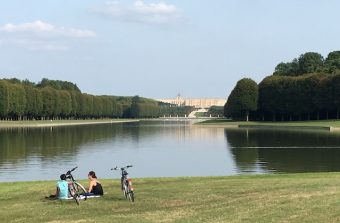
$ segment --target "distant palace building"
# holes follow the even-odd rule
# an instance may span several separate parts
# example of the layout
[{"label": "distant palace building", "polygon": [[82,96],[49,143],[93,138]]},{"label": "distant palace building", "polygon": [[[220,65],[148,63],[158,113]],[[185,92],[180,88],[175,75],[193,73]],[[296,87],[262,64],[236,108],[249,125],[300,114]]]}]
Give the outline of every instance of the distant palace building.
[{"label": "distant palace building", "polygon": [[227,100],[226,99],[214,98],[200,98],[202,99],[196,98],[182,98],[179,94],[176,98],[170,99],[155,99],[162,102],[167,103],[173,104],[179,106],[192,106],[196,108],[209,108],[213,106],[224,106]]}]

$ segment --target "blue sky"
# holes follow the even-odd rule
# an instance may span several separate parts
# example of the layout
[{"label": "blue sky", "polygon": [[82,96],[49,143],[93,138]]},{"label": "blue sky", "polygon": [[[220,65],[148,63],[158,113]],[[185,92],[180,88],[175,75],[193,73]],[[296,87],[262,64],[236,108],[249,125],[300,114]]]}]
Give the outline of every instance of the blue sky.
[{"label": "blue sky", "polygon": [[98,95],[137,95],[153,98],[175,97],[179,92],[183,97],[213,97],[226,98],[240,78],[249,77],[258,82],[271,73],[279,62],[289,61],[305,52],[311,51],[320,52],[325,58],[328,52],[340,49],[340,29],[337,24],[340,20],[340,2],[335,0],[322,1],[292,0],[194,0],[118,0],[114,1],[88,0],[9,0],[0,2],[0,75],[4,78],[28,79],[36,82],[44,78],[64,80],[76,83],[83,92]]}]

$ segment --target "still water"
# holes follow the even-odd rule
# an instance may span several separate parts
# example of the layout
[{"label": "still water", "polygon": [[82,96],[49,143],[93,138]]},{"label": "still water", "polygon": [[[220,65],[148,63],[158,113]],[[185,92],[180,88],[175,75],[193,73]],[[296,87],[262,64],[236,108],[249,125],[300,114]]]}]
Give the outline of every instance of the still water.
[{"label": "still water", "polygon": [[95,170],[99,178],[119,178],[118,173],[110,171],[111,167],[131,164],[135,166],[129,171],[132,177],[161,177],[184,176],[209,176],[232,175],[247,173],[304,172],[327,171],[340,171],[340,133],[330,133],[325,131],[287,130],[234,129],[194,126],[189,121],[143,121],[139,123],[112,124],[31,129],[6,129],[0,130],[0,175],[1,181],[19,181],[56,179],[61,174],[75,166],[79,167],[74,174],[76,178],[85,179],[89,170]]}]

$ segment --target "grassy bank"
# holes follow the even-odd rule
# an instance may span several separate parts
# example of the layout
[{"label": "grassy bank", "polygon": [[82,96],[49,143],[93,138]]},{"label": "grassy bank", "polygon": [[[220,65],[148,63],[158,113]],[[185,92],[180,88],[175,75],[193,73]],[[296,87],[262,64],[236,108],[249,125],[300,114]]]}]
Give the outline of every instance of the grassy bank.
[{"label": "grassy bank", "polygon": [[101,124],[119,123],[132,122],[136,122],[139,120],[131,119],[99,119],[97,120],[44,120],[24,121],[0,121],[0,128],[18,128],[23,127],[27,128],[42,127],[66,126],[82,125]]},{"label": "grassy bank", "polygon": [[72,201],[48,201],[43,198],[54,189],[54,182],[30,182],[0,183],[0,214],[2,222],[300,222],[340,222],[340,173],[316,173],[314,174],[294,174],[222,177],[190,178],[138,179],[134,180],[136,202],[132,204],[122,198],[119,189],[118,181],[103,180],[102,182],[106,193],[104,197],[82,201],[79,207]]},{"label": "grassy bank", "polygon": [[246,126],[253,127],[261,126],[268,127],[309,127],[314,128],[312,127],[329,128],[340,128],[340,120],[332,120],[310,121],[301,121],[279,122],[281,121],[273,122],[269,122],[251,121],[247,122],[243,121],[234,121],[223,119],[217,119],[215,120],[209,120],[198,123],[196,125],[214,126],[227,127],[248,127]]}]

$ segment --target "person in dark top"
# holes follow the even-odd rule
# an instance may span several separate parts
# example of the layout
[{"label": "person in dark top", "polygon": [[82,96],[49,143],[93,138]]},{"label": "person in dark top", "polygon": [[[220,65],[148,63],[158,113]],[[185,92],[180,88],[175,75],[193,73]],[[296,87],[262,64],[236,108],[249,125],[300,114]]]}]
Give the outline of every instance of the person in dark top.
[{"label": "person in dark top", "polygon": [[87,192],[86,196],[97,195],[103,195],[103,189],[101,184],[97,179],[97,177],[94,171],[90,171],[88,175],[89,183],[88,194]]}]

